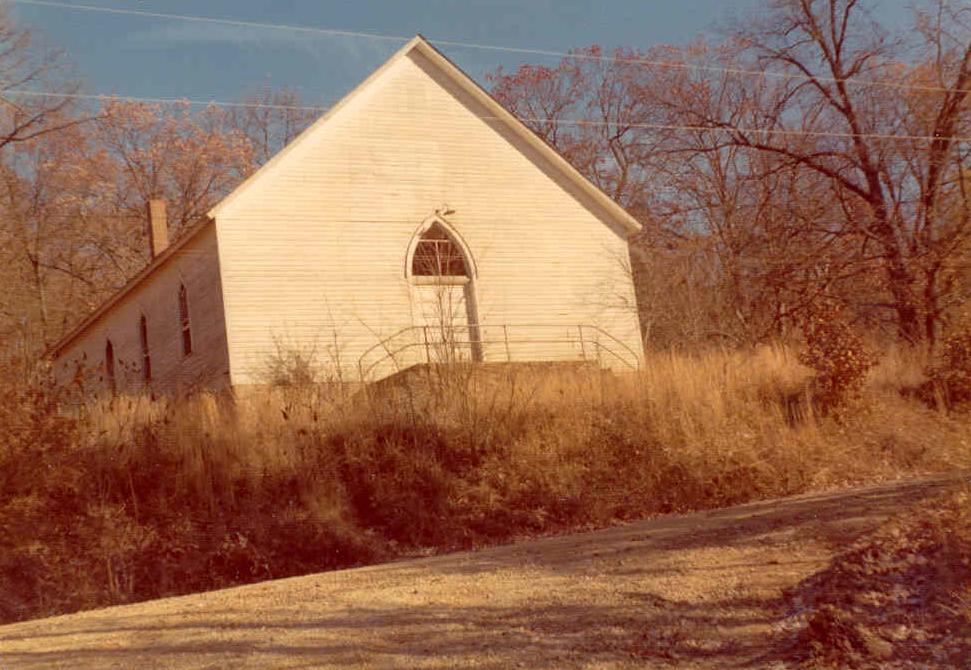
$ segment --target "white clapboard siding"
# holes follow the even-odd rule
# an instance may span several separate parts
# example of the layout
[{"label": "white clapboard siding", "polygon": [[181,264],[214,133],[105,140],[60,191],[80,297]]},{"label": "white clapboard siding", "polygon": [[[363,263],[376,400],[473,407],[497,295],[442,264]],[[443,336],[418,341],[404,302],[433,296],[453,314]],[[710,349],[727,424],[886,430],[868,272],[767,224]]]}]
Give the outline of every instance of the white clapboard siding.
[{"label": "white clapboard siding", "polygon": [[[178,249],[159,260],[75,335],[58,345],[55,366],[60,380],[69,381],[77,364],[85,365],[94,381],[103,376],[105,339],[114,343],[119,391],[140,389],[139,317],[148,317],[155,390],[161,393],[264,382],[269,359],[282,347],[313,353],[326,374],[382,376],[418,362],[440,360],[450,343],[470,357],[492,361],[564,360],[585,357],[621,368],[643,357],[629,266],[627,236],[638,224],[509,116],[420,38],[416,38],[333,110],[210,212],[215,224],[203,227]],[[446,287],[453,324],[432,313],[434,289],[408,276],[409,254],[418,236],[434,219],[468,252],[469,281]],[[182,356],[178,314],[178,283],[188,286],[195,353]]]},{"label": "white clapboard siding", "polygon": [[230,367],[235,385],[259,382],[258,372],[276,343],[317,352],[325,363],[339,359],[352,372],[365,349],[403,327],[427,324],[421,297],[407,277],[407,252],[422,223],[447,204],[443,219],[468,245],[476,271],[470,286],[476,319],[481,325],[523,324],[511,334],[528,341],[484,346],[485,359],[550,360],[580,356],[577,342],[542,343],[536,340],[570,337],[578,324],[595,324],[619,339],[639,357],[642,353],[631,280],[627,271],[629,232],[533,147],[445,74],[418,49],[392,62],[321,125],[315,126],[282,158],[216,210],[216,218],[226,306]]},{"label": "white clapboard siding", "polygon": [[[218,388],[230,382],[218,254],[214,226],[204,227],[141,282],[135,285],[109,310],[79,333],[73,340],[65,343],[53,362],[55,375],[61,383],[70,384],[80,366],[85,387],[93,391],[106,390],[105,365],[105,343],[110,339],[114,349],[117,391],[121,393],[135,393],[146,390],[142,382],[142,356],[139,325],[141,316],[146,316],[152,375],[151,390],[156,393],[180,393],[199,387]],[[184,284],[187,291],[193,349],[189,356],[183,356],[178,297],[180,284]]]}]

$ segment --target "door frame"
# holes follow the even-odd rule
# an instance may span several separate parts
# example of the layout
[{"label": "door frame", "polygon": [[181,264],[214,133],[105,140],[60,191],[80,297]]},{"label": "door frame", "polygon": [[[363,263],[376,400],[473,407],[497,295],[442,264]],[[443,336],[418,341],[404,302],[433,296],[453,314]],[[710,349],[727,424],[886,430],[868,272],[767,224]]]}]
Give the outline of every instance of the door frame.
[{"label": "door frame", "polygon": [[[441,212],[449,210],[444,206],[422,221],[412,235],[404,261],[404,273],[408,286],[409,298],[412,302],[412,323],[416,326],[414,305],[416,297],[416,288],[432,286],[451,286],[462,285],[464,294],[466,325],[470,350],[470,357],[473,362],[483,362],[483,348],[481,340],[481,327],[477,296],[477,282],[478,270],[476,262],[466,241],[451,223],[445,219]],[[435,224],[441,227],[462,254],[467,276],[429,275],[416,276],[412,272],[415,252],[424,233]],[[428,327],[424,322],[421,326]]]}]

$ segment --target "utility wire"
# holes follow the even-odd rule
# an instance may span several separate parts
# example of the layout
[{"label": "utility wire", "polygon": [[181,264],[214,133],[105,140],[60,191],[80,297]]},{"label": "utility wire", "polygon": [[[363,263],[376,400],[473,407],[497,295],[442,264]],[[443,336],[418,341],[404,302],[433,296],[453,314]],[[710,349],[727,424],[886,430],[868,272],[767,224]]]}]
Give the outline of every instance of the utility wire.
[{"label": "utility wire", "polygon": [[112,94],[94,94],[59,92],[50,92],[27,89],[12,88],[1,90],[0,94],[30,97],[49,97],[65,99],[90,100],[106,102],[117,101],[126,101],[165,104],[177,104],[195,106],[209,106],[243,108],[261,108],[281,110],[291,110],[321,112],[330,108],[326,106],[292,105],[256,102],[239,102],[165,97],[124,96]]},{"label": "utility wire", "polygon": [[[763,129],[716,125],[686,125],[647,123],[634,123],[579,120],[563,120],[525,117],[517,117],[520,121],[540,123],[550,122],[561,124],[581,126],[597,126],[652,129],[661,130],[708,131],[749,134],[764,134],[784,136],[826,137],[841,138],[863,138],[889,140],[902,140],[933,141],[945,139],[957,142],[971,142],[971,136],[957,136],[945,138],[927,135],[837,132],[787,129]],[[482,118],[495,119],[498,117],[479,117]]]},{"label": "utility wire", "polygon": [[[971,142],[971,136],[959,136],[944,138],[928,135],[877,133],[859,133],[786,129],[765,129],[712,125],[687,125],[652,123],[635,123],[573,119],[557,119],[538,117],[517,117],[521,122],[536,123],[553,123],[563,125],[582,127],[618,127],[644,129],[699,132],[700,131],[788,136],[847,138],[860,138],[899,141],[934,141],[945,139],[955,142]],[[179,98],[165,98],[37,91],[26,89],[7,89],[4,94],[26,96],[105,101],[126,101],[162,104],[186,104],[194,106],[218,106],[253,108],[266,108],[282,110],[325,111],[329,107],[289,105],[280,105],[252,102],[234,102],[194,100]],[[496,116],[477,116],[483,120],[496,121],[501,119]]]},{"label": "utility wire", "polygon": [[97,12],[120,15],[130,15],[151,18],[156,18],[255,28],[283,30],[324,35],[375,39],[385,41],[406,42],[411,38],[362,32],[304,26],[277,24],[199,16],[165,13],[142,10],[106,7],[100,6],[59,2],[51,0],[3,0],[8,3],[51,7],[90,12]]},{"label": "utility wire", "polygon": [[[694,70],[766,78],[833,83],[843,83],[858,86],[880,87],[927,92],[971,93],[971,89],[950,89],[945,87],[853,78],[841,78],[739,68],[732,68],[644,58],[611,56],[530,48],[520,48],[450,40],[437,40],[433,42],[441,46],[564,58],[647,65],[664,68]],[[1,0],[9,3],[59,8],[80,11],[127,15],[183,21],[278,30],[333,36],[361,38],[404,43],[410,41],[410,37],[306,26],[301,26],[157,12],[61,2],[54,0]]]}]

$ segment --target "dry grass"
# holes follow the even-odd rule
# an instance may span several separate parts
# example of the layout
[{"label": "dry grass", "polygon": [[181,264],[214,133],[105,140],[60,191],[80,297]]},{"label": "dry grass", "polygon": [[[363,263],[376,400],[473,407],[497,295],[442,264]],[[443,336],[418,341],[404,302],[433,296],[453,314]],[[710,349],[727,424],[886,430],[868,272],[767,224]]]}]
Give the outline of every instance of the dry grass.
[{"label": "dry grass", "polygon": [[939,414],[899,394],[900,382],[916,376],[913,362],[891,354],[873,374],[861,403],[842,421],[816,417],[801,392],[810,373],[784,348],[764,348],[750,353],[715,352],[699,356],[655,355],[641,374],[619,377],[583,368],[518,367],[430,369],[366,390],[330,386],[240,391],[235,401],[206,395],[167,404],[128,399],[84,407],[76,420],[57,415],[46,397],[9,389],[0,420],[5,437],[0,458],[0,588],[11,595],[0,606],[0,620],[10,620],[224,586],[373,561],[405,552],[476,546],[528,534],[601,525],[665,512],[707,508],[772,496],[971,466],[968,417]]}]

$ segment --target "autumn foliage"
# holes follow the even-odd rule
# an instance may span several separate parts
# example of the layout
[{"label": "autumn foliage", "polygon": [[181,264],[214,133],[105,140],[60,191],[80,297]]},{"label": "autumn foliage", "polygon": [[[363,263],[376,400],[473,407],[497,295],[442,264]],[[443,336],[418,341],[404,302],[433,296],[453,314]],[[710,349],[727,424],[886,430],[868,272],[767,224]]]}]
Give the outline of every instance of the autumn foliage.
[{"label": "autumn foliage", "polygon": [[821,305],[813,308],[803,320],[802,327],[805,338],[805,349],[799,353],[799,361],[815,371],[811,393],[813,403],[824,413],[839,413],[847,411],[853,403],[859,401],[867,374],[877,363],[877,359],[860,335],[853,330],[838,307],[831,305]]}]

